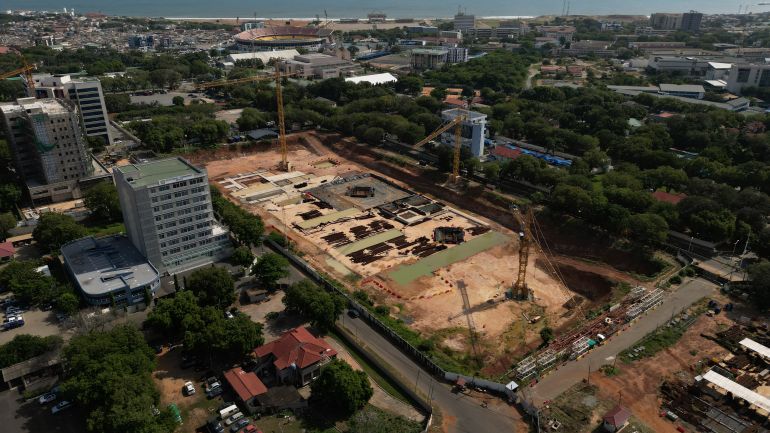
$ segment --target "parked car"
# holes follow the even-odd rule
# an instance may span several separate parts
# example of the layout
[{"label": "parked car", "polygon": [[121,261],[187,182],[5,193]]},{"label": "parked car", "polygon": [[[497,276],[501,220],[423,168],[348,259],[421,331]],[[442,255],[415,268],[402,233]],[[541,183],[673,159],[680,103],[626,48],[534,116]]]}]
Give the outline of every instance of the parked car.
[{"label": "parked car", "polygon": [[207,425],[208,431],[211,433],[220,433],[224,432],[225,428],[216,418],[215,418],[208,420]]},{"label": "parked car", "polygon": [[56,400],[57,396],[56,393],[50,392],[41,395],[38,400],[40,404],[46,404]]},{"label": "parked car", "polygon": [[192,382],[189,381],[184,384],[184,393],[188,396],[193,395],[197,392],[196,391]]},{"label": "parked car", "polygon": [[20,327],[24,325],[25,323],[22,317],[21,316],[17,316],[12,320],[4,323],[3,325],[3,329],[8,330]]},{"label": "parked car", "polygon": [[213,398],[222,394],[223,393],[223,389],[220,384],[218,386],[210,388],[206,393],[207,397],[209,398]]},{"label": "parked car", "polygon": [[242,412],[237,412],[226,419],[225,422],[226,425],[229,426],[236,422],[240,420],[245,416]]},{"label": "parked car", "polygon": [[51,409],[51,413],[54,414],[60,412],[69,408],[73,405],[71,402],[67,401],[62,401],[57,404]]},{"label": "parked car", "polygon": [[261,433],[261,432],[257,430],[257,429],[254,425],[250,424],[243,429],[243,433]]},{"label": "parked car", "polygon": [[237,421],[230,427],[230,431],[233,433],[237,432],[242,428],[249,424],[249,420],[245,418],[244,418]]}]

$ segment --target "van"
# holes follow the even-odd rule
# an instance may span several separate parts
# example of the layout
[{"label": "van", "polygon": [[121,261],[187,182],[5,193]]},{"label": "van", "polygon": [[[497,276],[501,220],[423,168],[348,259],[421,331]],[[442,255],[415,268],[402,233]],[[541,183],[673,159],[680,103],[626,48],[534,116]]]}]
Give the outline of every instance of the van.
[{"label": "van", "polygon": [[220,419],[224,421],[226,419],[231,415],[236,413],[240,411],[236,405],[231,405],[219,411]]}]

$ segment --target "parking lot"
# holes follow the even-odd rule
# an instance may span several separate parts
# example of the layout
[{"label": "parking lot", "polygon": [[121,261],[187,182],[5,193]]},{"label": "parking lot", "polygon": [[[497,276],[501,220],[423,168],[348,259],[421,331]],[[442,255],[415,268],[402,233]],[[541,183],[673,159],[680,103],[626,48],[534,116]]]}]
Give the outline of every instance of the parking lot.
[{"label": "parking lot", "polygon": [[68,330],[60,326],[57,319],[55,311],[44,311],[36,308],[21,313],[25,324],[20,327],[0,332],[0,344],[7,343],[17,335],[22,334],[29,334],[43,337],[51,335],[60,335],[65,339],[69,338],[71,334]]},{"label": "parking lot", "polygon": [[36,399],[25,402],[17,389],[0,392],[0,430],[4,433],[31,433],[44,432],[67,433],[83,433],[86,429],[84,424],[85,416],[74,407],[54,415],[50,414],[53,403],[46,405],[40,405]]}]

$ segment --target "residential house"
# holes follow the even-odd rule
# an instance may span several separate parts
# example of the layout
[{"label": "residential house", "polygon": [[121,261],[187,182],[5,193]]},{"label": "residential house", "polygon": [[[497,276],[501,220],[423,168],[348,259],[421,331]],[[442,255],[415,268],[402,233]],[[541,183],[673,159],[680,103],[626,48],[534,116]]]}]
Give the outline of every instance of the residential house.
[{"label": "residential house", "polygon": [[246,372],[240,366],[224,372],[224,378],[235,393],[239,401],[251,408],[256,405],[254,399],[268,392],[267,388],[254,372]]},{"label": "residential house", "polygon": [[285,333],[278,339],[257,348],[253,352],[259,366],[254,370],[264,377],[271,375],[280,383],[304,386],[319,376],[321,367],[337,356],[337,352],[328,343],[312,335],[306,328],[298,327]]},{"label": "residential house", "polygon": [[603,428],[608,432],[613,433],[619,431],[627,425],[632,414],[631,414],[630,410],[621,405],[617,405],[606,414],[603,418]]}]

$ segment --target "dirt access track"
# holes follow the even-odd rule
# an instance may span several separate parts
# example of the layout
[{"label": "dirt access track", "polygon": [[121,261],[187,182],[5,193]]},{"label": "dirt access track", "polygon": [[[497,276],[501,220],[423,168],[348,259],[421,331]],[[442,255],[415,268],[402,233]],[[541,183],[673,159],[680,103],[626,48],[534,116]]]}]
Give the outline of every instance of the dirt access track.
[{"label": "dirt access track", "polygon": [[[458,218],[450,222],[464,228],[473,220],[492,231],[480,236],[497,236],[503,239],[463,259],[442,261],[428,273],[408,281],[395,282],[394,272],[425,259],[392,256],[387,260],[364,265],[353,263],[334,248],[324,243],[320,234],[298,230],[295,225],[301,221],[298,215],[311,211],[307,204],[281,198],[259,202],[245,202],[224,191],[231,200],[264,219],[266,225],[287,233],[294,244],[305,253],[304,258],[322,270],[367,291],[377,302],[391,306],[391,312],[415,329],[433,337],[439,346],[467,354],[471,348],[469,327],[474,326],[479,336],[476,349],[484,355],[487,374],[498,374],[510,367],[510,358],[539,345],[539,332],[545,324],[558,330],[571,319],[563,305],[576,293],[586,297],[583,309],[606,302],[619,274],[627,283],[638,284],[634,279],[607,266],[566,259],[560,271],[575,290],[566,291],[543,265],[544,258],[539,251],[531,251],[528,269],[528,281],[536,302],[504,302],[504,292],[513,284],[518,266],[518,240],[515,232],[495,220],[479,217],[478,213],[500,217],[507,226],[515,225],[508,211],[479,197],[466,202],[461,196],[424,179],[419,169],[393,167],[366,155],[366,148],[355,143],[335,141],[336,136],[319,136],[306,133],[289,136],[289,160],[310,184],[317,178],[331,179],[344,173],[354,172],[373,173],[398,186],[454,206]],[[193,163],[206,166],[211,181],[221,190],[226,178],[257,171],[274,173],[281,156],[275,150],[263,147],[244,152],[234,147],[229,150],[201,151],[188,156]],[[435,220],[412,226],[396,226],[410,239],[421,235],[430,237]],[[538,324],[529,325],[524,318],[537,315],[544,317]],[[340,224],[332,229],[336,233],[348,231],[349,225]],[[465,305],[472,308],[471,318],[465,314]],[[448,251],[459,251],[458,246],[450,246]],[[467,298],[463,296],[460,286],[466,288]],[[321,140],[333,142],[329,148]],[[446,250],[427,257],[439,256]],[[330,212],[322,207],[321,214]]]}]

